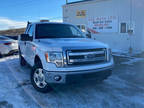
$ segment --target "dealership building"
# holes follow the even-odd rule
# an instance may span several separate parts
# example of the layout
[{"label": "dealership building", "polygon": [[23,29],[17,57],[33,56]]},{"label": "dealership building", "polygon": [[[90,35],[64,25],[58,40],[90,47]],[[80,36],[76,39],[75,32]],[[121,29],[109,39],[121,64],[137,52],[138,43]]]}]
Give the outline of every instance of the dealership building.
[{"label": "dealership building", "polygon": [[90,33],[92,38],[99,41],[103,42],[107,44],[112,48],[113,52],[133,53],[137,53],[142,52],[144,51],[144,12],[144,0],[83,0],[81,1],[73,2],[63,5],[63,22],[70,23],[77,25],[81,30],[87,33],[88,32]]}]

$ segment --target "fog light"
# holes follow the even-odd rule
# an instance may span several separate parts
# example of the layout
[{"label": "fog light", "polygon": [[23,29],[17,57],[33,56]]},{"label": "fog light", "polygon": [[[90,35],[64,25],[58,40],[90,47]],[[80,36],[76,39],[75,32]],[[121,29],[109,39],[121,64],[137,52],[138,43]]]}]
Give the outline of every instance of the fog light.
[{"label": "fog light", "polygon": [[54,80],[59,81],[61,80],[61,76],[57,75],[55,77],[54,75]]}]

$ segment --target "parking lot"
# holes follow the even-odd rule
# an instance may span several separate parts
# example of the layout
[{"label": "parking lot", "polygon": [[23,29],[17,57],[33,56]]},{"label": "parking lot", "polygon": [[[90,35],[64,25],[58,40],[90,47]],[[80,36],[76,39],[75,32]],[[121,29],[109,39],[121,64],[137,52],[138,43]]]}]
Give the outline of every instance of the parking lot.
[{"label": "parking lot", "polygon": [[30,83],[29,79],[30,69],[28,66],[22,67],[19,64],[18,56],[16,54],[15,56],[5,57],[1,59],[0,60],[0,108],[143,108],[144,106],[144,57],[140,56],[135,57],[125,56],[115,56],[115,68],[114,68],[112,76],[108,79],[101,83],[97,83],[93,81],[88,81],[84,83],[80,83],[78,84],[53,86],[54,90],[52,92],[45,94],[40,93],[35,90]]}]

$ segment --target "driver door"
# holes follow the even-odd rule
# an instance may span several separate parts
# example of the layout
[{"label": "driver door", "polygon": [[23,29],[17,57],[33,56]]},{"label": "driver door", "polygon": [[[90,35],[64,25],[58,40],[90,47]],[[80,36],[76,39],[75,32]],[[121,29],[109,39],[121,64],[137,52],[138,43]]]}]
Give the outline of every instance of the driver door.
[{"label": "driver door", "polygon": [[[34,52],[32,49],[33,45],[33,40],[31,41],[32,40],[27,40],[26,43],[25,52],[26,58],[25,58],[28,63],[31,64],[32,64],[33,61],[31,60],[33,60],[32,57],[32,56]],[[29,29],[27,33],[29,36],[33,38],[34,34],[34,25],[30,25]]]}]

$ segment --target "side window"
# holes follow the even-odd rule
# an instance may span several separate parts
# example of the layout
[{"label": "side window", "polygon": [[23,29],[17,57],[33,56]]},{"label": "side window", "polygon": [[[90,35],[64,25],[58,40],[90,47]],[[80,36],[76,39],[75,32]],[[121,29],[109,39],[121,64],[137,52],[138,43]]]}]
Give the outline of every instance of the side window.
[{"label": "side window", "polygon": [[72,32],[73,35],[80,36],[81,35],[79,31],[75,28],[71,26],[70,28]]},{"label": "side window", "polygon": [[32,37],[34,32],[34,25],[31,25],[29,28],[29,29],[27,33],[27,35],[28,33],[30,37]]},{"label": "side window", "polygon": [[81,29],[83,32],[87,32],[86,31],[85,25],[81,25]]},{"label": "side window", "polygon": [[77,25],[78,28],[81,29],[82,32],[86,32],[86,28],[85,25]]},{"label": "side window", "polygon": [[28,31],[30,27],[31,26],[27,26],[26,31],[25,29],[25,33],[26,35]]}]

